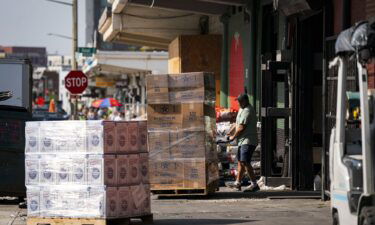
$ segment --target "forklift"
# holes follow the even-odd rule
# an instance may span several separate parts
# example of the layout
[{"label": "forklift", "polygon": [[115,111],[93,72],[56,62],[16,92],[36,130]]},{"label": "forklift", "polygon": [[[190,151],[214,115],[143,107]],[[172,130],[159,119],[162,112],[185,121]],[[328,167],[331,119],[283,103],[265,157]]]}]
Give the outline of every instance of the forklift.
[{"label": "forklift", "polygon": [[[344,31],[338,36],[335,48],[337,57],[330,63],[329,67],[332,68],[338,65],[336,119],[335,125],[331,132],[329,154],[329,164],[331,183],[330,187],[332,216],[334,225],[351,225],[355,224],[362,225],[368,225],[375,224],[375,189],[374,185],[375,141],[375,90],[368,90],[367,73],[366,65],[375,55],[375,22],[370,23],[366,21],[357,24],[349,29]],[[357,67],[357,75],[356,79],[359,86],[359,91],[355,93],[347,91],[347,84],[348,62],[355,59]]]}]

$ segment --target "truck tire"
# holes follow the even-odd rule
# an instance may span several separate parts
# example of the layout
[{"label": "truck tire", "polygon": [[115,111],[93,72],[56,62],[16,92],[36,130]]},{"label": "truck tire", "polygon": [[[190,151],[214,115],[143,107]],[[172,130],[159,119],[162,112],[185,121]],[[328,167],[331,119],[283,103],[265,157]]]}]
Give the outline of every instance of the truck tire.
[{"label": "truck tire", "polygon": [[332,219],[333,223],[331,224],[335,225],[339,225],[340,223],[339,224],[339,219],[338,212],[336,211],[332,213]]},{"label": "truck tire", "polygon": [[360,219],[359,217],[360,225],[375,225],[375,207],[371,207],[365,206],[367,207],[363,207],[360,213]]}]

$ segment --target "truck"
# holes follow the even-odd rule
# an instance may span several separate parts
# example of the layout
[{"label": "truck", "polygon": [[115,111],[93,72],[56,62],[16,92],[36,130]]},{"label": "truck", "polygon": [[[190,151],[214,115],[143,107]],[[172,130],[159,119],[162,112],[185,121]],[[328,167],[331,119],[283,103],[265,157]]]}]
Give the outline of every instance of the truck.
[{"label": "truck", "polygon": [[29,60],[17,59],[0,59],[0,196],[7,196],[18,197],[22,200],[26,195],[26,190],[24,182],[25,176],[24,162],[25,158],[24,150],[25,146],[25,122],[32,120],[32,66]]}]

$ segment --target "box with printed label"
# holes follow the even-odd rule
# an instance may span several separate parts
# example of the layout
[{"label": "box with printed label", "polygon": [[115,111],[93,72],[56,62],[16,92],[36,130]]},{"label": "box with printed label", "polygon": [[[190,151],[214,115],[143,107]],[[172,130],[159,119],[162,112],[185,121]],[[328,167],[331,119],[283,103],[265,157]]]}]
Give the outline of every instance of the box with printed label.
[{"label": "box with printed label", "polygon": [[41,198],[40,202],[41,202],[40,213],[42,217],[46,217],[59,216],[58,212],[61,206],[59,203],[58,199],[59,195],[58,191],[51,191],[47,185],[45,188],[44,186],[41,190],[40,198]]},{"label": "box with printed label", "polygon": [[202,189],[206,188],[206,167],[205,160],[196,159],[194,160],[184,160],[184,174],[183,172],[184,180],[184,188],[191,188],[198,189],[202,188]]},{"label": "box with printed label", "polygon": [[152,160],[149,164],[150,168],[149,173],[150,171],[150,185],[152,190],[166,190],[179,188],[183,188],[183,181],[184,177],[183,176],[184,172],[183,167],[183,161],[179,160],[166,160],[156,161]]},{"label": "box with printed label", "polygon": [[169,103],[169,99],[168,80],[168,75],[150,75],[146,77],[147,98],[148,104],[154,104]]},{"label": "box with printed label", "polygon": [[85,185],[87,182],[87,172],[86,159],[84,158],[72,158],[71,164],[72,166],[72,177],[71,179],[72,183],[81,185]]},{"label": "box with printed label", "polygon": [[28,185],[35,185],[39,184],[39,177],[40,173],[39,164],[39,155],[26,155],[25,164],[25,184]]},{"label": "box with printed label", "polygon": [[103,163],[104,163],[103,159],[103,155],[89,155],[87,161],[87,180],[88,184],[93,185],[104,185],[104,177],[103,175],[104,171],[104,167]]},{"label": "box with printed label", "polygon": [[118,155],[116,160],[117,162],[117,167],[118,185],[121,186],[129,185],[130,183],[129,163],[128,155]]},{"label": "box with printed label", "polygon": [[147,139],[147,121],[138,121],[138,142],[139,152],[148,152]]},{"label": "box with printed label", "polygon": [[150,195],[150,192],[146,192],[146,190],[144,187],[144,185],[137,185],[135,186],[131,186],[130,188],[130,192],[133,199],[132,215],[135,216],[142,215],[145,202],[147,200],[147,196]]},{"label": "box with printed label", "polygon": [[140,183],[141,182],[140,165],[140,161],[139,154],[132,154],[128,156],[129,164],[129,174],[130,172],[129,180],[130,184],[136,185]]},{"label": "box with printed label", "polygon": [[103,128],[102,121],[87,121],[87,128],[86,132],[87,138],[87,152],[92,153],[103,153],[104,149],[103,132]]},{"label": "box with printed label", "polygon": [[117,184],[117,175],[116,160],[116,156],[114,155],[104,155],[104,184],[110,186],[116,186]]},{"label": "box with printed label", "polygon": [[104,187],[98,186],[93,186],[88,189],[88,198],[86,202],[87,212],[84,214],[88,217],[101,218],[106,217],[106,191]]},{"label": "box with printed label", "polygon": [[42,122],[44,123],[40,123],[39,136],[39,151],[42,153],[49,153],[53,152],[54,148],[54,140],[56,140],[56,135],[57,135],[54,129],[55,123],[51,122],[50,123]]},{"label": "box with printed label", "polygon": [[29,217],[39,217],[40,215],[40,188],[38,187],[28,187],[27,190],[27,202],[28,200],[27,209],[27,213]]},{"label": "box with printed label", "polygon": [[129,152],[131,152],[135,153],[139,152],[139,142],[138,137],[139,139],[138,128],[138,122],[134,121],[128,123],[128,130],[129,148]]},{"label": "box with printed label", "polygon": [[103,122],[104,132],[104,153],[116,153],[116,137],[115,122],[111,121],[105,121]]},{"label": "box with printed label", "polygon": [[182,117],[181,106],[180,104],[176,104],[172,105],[170,104],[150,105],[149,103],[147,110],[148,116],[147,114],[148,120],[148,131],[173,130],[177,130],[182,128]]},{"label": "box with printed label", "polygon": [[54,163],[55,157],[54,155],[41,155],[39,161],[40,180],[40,184],[45,185],[51,184],[55,184],[56,181],[57,165]]},{"label": "box with printed label", "polygon": [[109,218],[114,218],[118,216],[118,208],[117,210],[118,204],[118,197],[117,188],[113,187],[108,187],[106,190],[106,217]]},{"label": "box with printed label", "polygon": [[116,147],[117,153],[128,153],[129,151],[129,147],[128,128],[128,122],[122,121],[116,121]]},{"label": "box with printed label", "polygon": [[170,132],[168,131],[154,131],[148,133],[148,143],[149,147],[150,159],[155,160],[167,159],[170,158],[171,154],[170,137]]},{"label": "box with printed label", "polygon": [[53,146],[53,151],[57,153],[72,152],[78,153],[76,152],[82,153],[86,152],[86,121],[54,121],[52,122],[48,121],[40,122],[51,126],[50,130],[54,133],[53,141],[54,145]]},{"label": "box with printed label", "polygon": [[72,167],[71,158],[66,158],[62,157],[55,161],[56,165],[57,163],[56,184],[60,185],[63,184],[67,184],[71,182],[72,182]]},{"label": "box with printed label", "polygon": [[140,161],[139,159],[140,168],[141,182],[144,184],[148,184],[149,182],[149,162],[148,153],[142,153],[139,155]]},{"label": "box with printed label", "polygon": [[35,153],[39,151],[39,138],[40,134],[39,133],[40,123],[38,122],[26,122],[25,131],[25,152],[28,153]]},{"label": "box with printed label", "polygon": [[145,190],[146,196],[145,200],[144,201],[142,206],[142,210],[143,214],[147,215],[150,214],[151,214],[151,208],[150,191],[150,185],[148,184],[144,184],[143,186]]},{"label": "box with printed label", "polygon": [[118,202],[117,200],[118,207],[117,205],[118,212],[118,216],[121,217],[130,217],[132,212],[131,211],[132,202],[131,201],[130,187],[119,187],[118,190],[118,198],[117,196]]}]

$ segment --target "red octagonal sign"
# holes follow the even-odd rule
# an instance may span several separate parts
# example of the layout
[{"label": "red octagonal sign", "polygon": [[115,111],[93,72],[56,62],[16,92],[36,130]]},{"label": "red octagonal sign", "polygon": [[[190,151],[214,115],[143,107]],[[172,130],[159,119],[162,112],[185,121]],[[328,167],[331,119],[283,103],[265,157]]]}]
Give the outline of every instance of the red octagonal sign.
[{"label": "red octagonal sign", "polygon": [[88,84],[88,79],[85,74],[81,71],[70,71],[68,75],[65,78],[65,86],[71,93],[72,94],[80,94],[87,88]]}]

